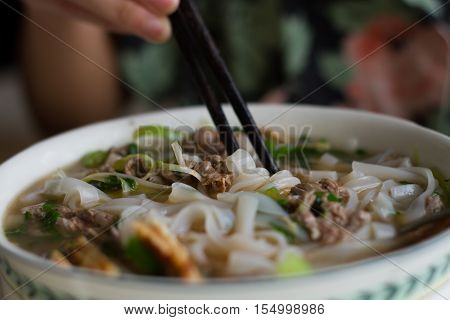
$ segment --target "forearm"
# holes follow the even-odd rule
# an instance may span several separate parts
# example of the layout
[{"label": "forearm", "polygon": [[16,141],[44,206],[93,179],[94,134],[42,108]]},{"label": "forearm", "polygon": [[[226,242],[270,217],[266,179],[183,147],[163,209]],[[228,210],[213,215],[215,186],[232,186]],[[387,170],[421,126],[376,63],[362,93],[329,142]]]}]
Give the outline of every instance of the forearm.
[{"label": "forearm", "polygon": [[54,16],[29,7],[27,15],[33,22],[26,20],[23,31],[22,56],[26,88],[30,99],[30,104],[43,127],[51,133],[114,116],[118,111],[121,102],[120,83],[110,74],[117,75],[117,63],[111,41],[107,33],[101,29],[90,25],[63,17]]}]

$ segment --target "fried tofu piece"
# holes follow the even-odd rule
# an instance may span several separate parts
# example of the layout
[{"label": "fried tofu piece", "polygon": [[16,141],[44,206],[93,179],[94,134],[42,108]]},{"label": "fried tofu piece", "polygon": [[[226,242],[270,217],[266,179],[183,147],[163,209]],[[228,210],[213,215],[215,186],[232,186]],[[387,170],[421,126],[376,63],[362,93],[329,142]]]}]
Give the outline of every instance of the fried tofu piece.
[{"label": "fried tofu piece", "polygon": [[55,263],[57,265],[63,267],[70,267],[71,265],[70,261],[58,250],[54,250],[50,253],[49,258],[49,259]]},{"label": "fried tofu piece", "polygon": [[152,221],[147,223],[135,223],[133,227],[136,235],[155,255],[159,257],[169,271],[169,273],[181,278],[190,282],[198,282],[201,278],[199,270],[191,258],[187,248],[181,244],[177,238],[170,234],[170,233],[166,226],[156,221]]},{"label": "fried tofu piece", "polygon": [[88,241],[84,236],[80,236],[74,240],[71,244],[67,246],[68,254],[66,257],[70,263],[77,266],[86,268],[91,269],[102,271],[110,275],[116,275],[120,273],[120,268],[109,258],[94,244]]}]

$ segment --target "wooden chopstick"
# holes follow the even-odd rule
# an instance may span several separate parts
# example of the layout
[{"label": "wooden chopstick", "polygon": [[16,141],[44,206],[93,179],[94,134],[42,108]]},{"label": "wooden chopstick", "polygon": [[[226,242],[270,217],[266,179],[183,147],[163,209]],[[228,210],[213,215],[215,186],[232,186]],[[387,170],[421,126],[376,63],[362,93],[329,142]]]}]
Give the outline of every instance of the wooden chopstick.
[{"label": "wooden chopstick", "polygon": [[239,145],[221,107],[218,97],[214,92],[212,86],[208,81],[205,74],[202,69],[200,61],[198,59],[198,54],[194,47],[194,40],[192,36],[189,32],[186,32],[187,26],[186,22],[180,11],[177,11],[171,15],[171,20],[173,27],[173,32],[182,52],[190,67],[202,97],[218,131],[221,139],[225,146],[229,155],[239,149]]},{"label": "wooden chopstick", "polygon": [[[209,101],[211,97],[207,97],[206,91],[212,90],[201,68],[199,61],[193,63],[192,59],[193,47],[200,49],[194,57],[204,55],[207,62],[212,72],[216,77],[223,91],[227,97],[243,127],[244,131],[247,135],[264,167],[272,174],[278,172],[277,166],[266,146],[259,130],[254,120],[227,67],[221,55],[219,50],[215,44],[196,7],[191,0],[181,0],[179,9],[171,17],[175,37],[179,44],[181,49],[192,69],[197,82],[201,89],[202,95],[205,102]],[[217,107],[221,108],[217,98],[213,93],[216,100],[213,107],[208,106],[213,120],[217,111]],[[201,72],[203,79],[198,79]],[[222,122],[221,118],[218,122]],[[213,110],[215,114],[211,113]]]}]

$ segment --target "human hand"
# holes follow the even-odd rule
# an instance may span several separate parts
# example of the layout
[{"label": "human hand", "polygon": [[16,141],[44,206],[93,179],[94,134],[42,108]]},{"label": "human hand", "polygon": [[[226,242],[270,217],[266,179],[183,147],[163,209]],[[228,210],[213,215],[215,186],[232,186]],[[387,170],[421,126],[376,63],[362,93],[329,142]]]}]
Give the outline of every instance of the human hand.
[{"label": "human hand", "polygon": [[179,4],[179,0],[24,0],[30,10],[44,11],[62,17],[79,19],[93,23],[114,32],[139,36],[149,41],[157,43],[166,41],[171,36],[171,27],[169,21],[168,16],[175,11]]}]

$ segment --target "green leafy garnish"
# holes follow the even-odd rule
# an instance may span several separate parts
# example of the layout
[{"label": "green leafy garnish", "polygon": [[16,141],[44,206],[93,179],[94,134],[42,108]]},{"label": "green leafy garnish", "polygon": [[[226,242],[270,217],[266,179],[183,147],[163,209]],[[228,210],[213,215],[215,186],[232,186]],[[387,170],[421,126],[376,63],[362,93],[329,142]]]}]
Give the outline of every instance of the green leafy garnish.
[{"label": "green leafy garnish", "polygon": [[47,201],[42,207],[42,208],[44,212],[44,217],[42,220],[43,227],[48,230],[51,230],[55,225],[60,215],[56,208],[56,203],[52,201]]},{"label": "green leafy garnish", "polygon": [[275,201],[280,205],[282,206],[286,206],[288,204],[288,200],[282,196],[281,195],[278,189],[274,187],[271,188],[266,190],[262,192],[262,193]]},{"label": "green leafy garnish", "polygon": [[84,167],[89,168],[95,168],[101,165],[105,162],[108,152],[103,150],[99,150],[97,151],[91,152],[87,154],[81,158],[80,162]]},{"label": "green leafy garnish", "polygon": [[327,197],[327,200],[331,202],[336,202],[340,203],[342,202],[342,198],[341,198],[334,194],[330,192]]},{"label": "green leafy garnish", "polygon": [[125,256],[132,264],[136,268],[141,272],[148,274],[157,275],[162,274],[163,270],[163,266],[160,260],[156,257],[154,253],[150,251],[148,247],[137,237],[131,237],[128,242],[125,249]]},{"label": "green leafy garnish", "polygon": [[271,228],[285,236],[289,243],[294,243],[297,238],[296,234],[291,230],[284,226],[275,222],[271,222],[270,224]]},{"label": "green leafy garnish", "polygon": [[316,191],[318,192],[315,192],[315,196],[321,198],[325,195],[325,192],[320,191]]},{"label": "green leafy garnish", "polygon": [[306,274],[312,272],[312,268],[310,263],[306,259],[300,255],[295,253],[288,253],[285,258],[276,265],[276,270],[277,274],[282,275],[287,275],[299,273]]},{"label": "green leafy garnish", "polygon": [[127,154],[130,155],[137,154],[138,152],[138,147],[136,143],[132,143],[128,145],[127,150]]},{"label": "green leafy garnish", "polygon": [[134,179],[128,178],[121,178],[114,175],[110,175],[105,178],[104,181],[96,180],[92,180],[88,182],[90,184],[104,192],[107,193],[119,191],[134,191],[137,187],[137,183]]},{"label": "green leafy garnish", "polygon": [[134,190],[136,188],[137,184],[137,183],[134,179],[128,178],[123,178],[122,181],[123,181],[127,184],[130,189]]}]

